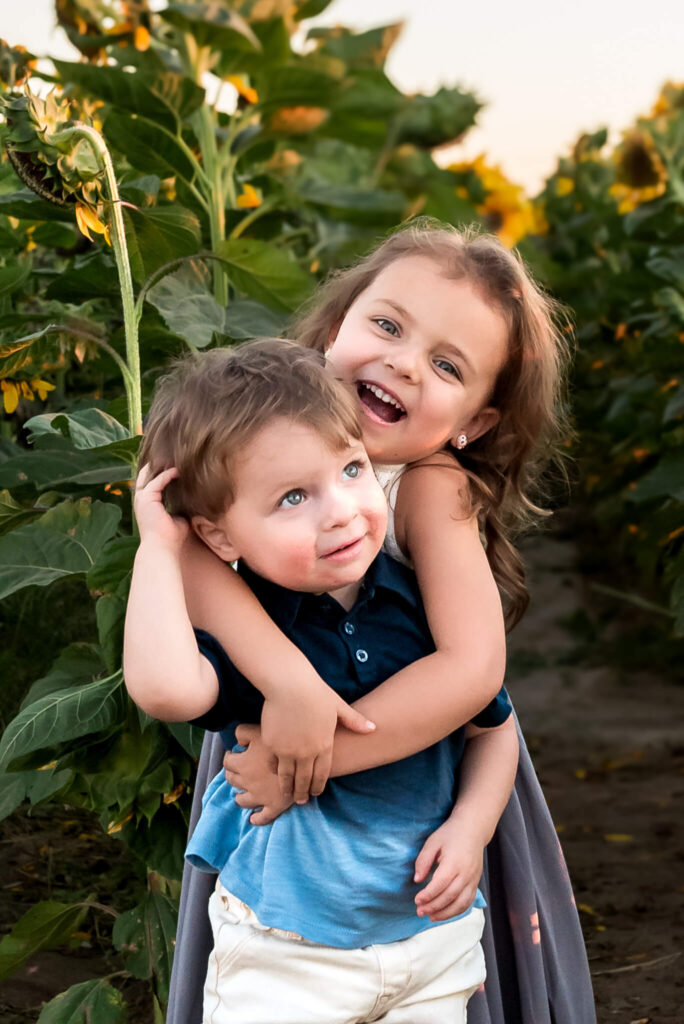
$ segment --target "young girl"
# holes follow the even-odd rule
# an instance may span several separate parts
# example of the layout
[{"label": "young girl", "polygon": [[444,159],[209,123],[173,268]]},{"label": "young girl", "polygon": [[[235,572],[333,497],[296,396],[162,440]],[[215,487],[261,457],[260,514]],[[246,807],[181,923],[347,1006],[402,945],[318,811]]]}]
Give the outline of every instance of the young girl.
[{"label": "young girl", "polygon": [[[508,600],[508,627],[517,623],[527,604],[523,568],[509,535],[543,512],[532,502],[531,489],[563,426],[559,400],[567,346],[554,326],[552,303],[536,289],[520,262],[492,237],[413,225],[394,234],[367,258],[324,285],[294,332],[299,342],[326,351],[333,371],[356,389],[365,444],[387,493],[392,514],[386,545],[391,554],[414,564],[437,652],[407,668],[356,705],[377,724],[377,736],[358,736],[359,769],[392,760],[434,742],[470,718],[499,688],[494,677],[499,619],[491,600],[491,573]],[[483,943],[488,971],[486,986],[468,1004],[470,1024],[590,1024],[595,1018],[585,953],[571,891],[555,831],[521,736],[520,763],[515,790],[488,850],[482,886],[490,909]],[[353,724],[348,712],[326,694],[301,654],[294,656],[261,611],[246,597],[236,576],[199,547],[190,553],[184,576],[192,621],[214,634],[244,673],[268,696],[262,719],[262,739],[276,751],[284,792],[303,800],[322,789],[330,769],[335,721]],[[168,1024],[190,1024],[197,1012],[210,940],[205,917],[210,881],[186,867]],[[418,899],[418,912],[448,917],[451,879],[448,836],[421,855],[416,874],[425,880],[436,858],[441,866]],[[223,753],[217,737],[205,741],[196,790],[195,819],[201,793],[219,767]],[[404,721],[410,750],[386,749],[382,733],[396,734],[396,720]],[[278,806],[260,811],[262,821],[279,812]],[[240,755],[230,755],[227,764],[236,771]],[[263,636],[257,648],[246,639]]]}]

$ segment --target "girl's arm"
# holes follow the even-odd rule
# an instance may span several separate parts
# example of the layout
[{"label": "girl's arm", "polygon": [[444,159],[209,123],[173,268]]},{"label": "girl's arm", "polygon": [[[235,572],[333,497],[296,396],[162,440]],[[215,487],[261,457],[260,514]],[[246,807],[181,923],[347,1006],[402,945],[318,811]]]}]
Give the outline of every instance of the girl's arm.
[{"label": "girl's arm", "polygon": [[457,802],[445,823],[428,837],[416,861],[414,881],[420,882],[426,879],[436,860],[438,865],[430,881],[416,896],[417,914],[438,922],[464,912],[472,903],[482,872],[484,850],[490,841],[508,801],[514,784],[518,761],[518,742],[514,719],[512,715],[499,727],[483,730],[469,724],[466,733],[466,744],[462,761]]},{"label": "girl's arm", "polygon": [[181,552],[181,567],[186,606],[192,624],[211,633],[226,651],[235,667],[265,696],[261,722],[263,741],[277,758],[279,779],[284,796],[292,795],[299,803],[322,792],[329,775],[336,725],[366,733],[373,729],[373,724],[347,704],[324,682],[304,655],[274,624],[250,589],[236,572],[214,554],[191,532]]},{"label": "girl's arm", "polygon": [[346,774],[401,759],[427,747],[475,717],[499,692],[505,671],[505,631],[500,597],[479,534],[477,516],[470,513],[467,477],[450,456],[438,454],[404,472],[398,491],[394,525],[398,543],[413,562],[436,651],[401,670],[353,705],[377,724],[372,736],[355,736],[342,729],[336,735],[331,775]]}]

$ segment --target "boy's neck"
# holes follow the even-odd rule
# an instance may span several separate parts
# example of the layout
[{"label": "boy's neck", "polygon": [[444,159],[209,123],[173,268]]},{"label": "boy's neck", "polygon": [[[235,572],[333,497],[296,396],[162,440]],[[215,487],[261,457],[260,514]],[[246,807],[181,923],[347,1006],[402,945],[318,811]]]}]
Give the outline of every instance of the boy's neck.
[{"label": "boy's neck", "polygon": [[357,599],[363,580],[363,578],[345,586],[332,591],[328,591],[329,595],[347,611],[350,611]]}]

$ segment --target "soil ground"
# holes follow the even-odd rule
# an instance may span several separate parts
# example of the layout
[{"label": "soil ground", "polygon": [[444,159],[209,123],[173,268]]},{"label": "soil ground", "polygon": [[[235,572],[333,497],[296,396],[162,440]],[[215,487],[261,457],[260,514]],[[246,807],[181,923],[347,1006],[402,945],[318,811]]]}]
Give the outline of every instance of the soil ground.
[{"label": "soil ground", "polygon": [[[595,627],[588,628],[586,592],[575,564],[575,550],[568,541],[545,537],[528,544],[525,554],[530,573],[532,607],[510,640],[509,687],[566,854],[583,925],[595,989],[599,1024],[684,1024],[684,820],[681,797],[684,793],[684,687],[654,673],[602,665]],[[0,919],[6,931],[33,901],[75,890],[97,892],[99,902],[113,901],[125,882],[126,858],[119,844],[97,834],[97,827],[75,812],[43,808],[31,818],[18,812],[0,827]],[[96,934],[89,934],[72,953],[48,952],[40,954],[0,988],[0,1023],[23,1024],[37,1019],[42,1003],[71,984],[119,969],[118,963],[103,956]],[[127,988],[131,1024],[152,1024],[152,1013],[139,982]]]}]

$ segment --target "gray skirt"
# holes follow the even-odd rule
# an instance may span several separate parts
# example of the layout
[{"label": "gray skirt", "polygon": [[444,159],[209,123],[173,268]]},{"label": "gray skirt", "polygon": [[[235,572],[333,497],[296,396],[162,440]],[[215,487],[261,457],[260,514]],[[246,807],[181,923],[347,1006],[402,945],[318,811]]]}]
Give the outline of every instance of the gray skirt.
[{"label": "gray skirt", "polygon": [[[486,852],[484,871],[480,886],[487,902],[485,930],[482,941],[488,971],[484,990],[475,994],[468,1005],[468,1024],[595,1024],[594,1000],[585,949],[569,877],[555,829],[518,724],[520,758],[514,790]],[[216,876],[194,870],[186,861],[183,877],[178,927],[166,1024],[201,1024],[203,987],[212,940],[207,909]],[[206,734],[199,763],[190,826],[192,832],[201,811],[201,798],[209,782],[221,770],[224,748],[219,734]]]}]

